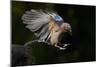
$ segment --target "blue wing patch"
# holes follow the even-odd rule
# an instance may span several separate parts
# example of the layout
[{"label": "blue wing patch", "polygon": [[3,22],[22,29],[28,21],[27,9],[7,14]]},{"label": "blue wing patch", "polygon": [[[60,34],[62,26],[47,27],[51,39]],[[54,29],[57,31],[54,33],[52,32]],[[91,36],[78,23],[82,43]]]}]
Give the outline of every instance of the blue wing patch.
[{"label": "blue wing patch", "polygon": [[54,16],[54,20],[58,22],[60,22],[64,20],[59,16]]}]

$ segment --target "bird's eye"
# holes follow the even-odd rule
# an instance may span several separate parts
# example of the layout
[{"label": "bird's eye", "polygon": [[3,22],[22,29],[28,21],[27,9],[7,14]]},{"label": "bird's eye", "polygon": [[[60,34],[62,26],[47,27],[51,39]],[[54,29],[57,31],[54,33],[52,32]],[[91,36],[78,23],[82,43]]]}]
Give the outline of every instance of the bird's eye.
[{"label": "bird's eye", "polygon": [[60,30],[58,29],[56,30],[54,31],[57,32]]},{"label": "bird's eye", "polygon": [[58,30],[54,31],[57,32],[58,32]]}]

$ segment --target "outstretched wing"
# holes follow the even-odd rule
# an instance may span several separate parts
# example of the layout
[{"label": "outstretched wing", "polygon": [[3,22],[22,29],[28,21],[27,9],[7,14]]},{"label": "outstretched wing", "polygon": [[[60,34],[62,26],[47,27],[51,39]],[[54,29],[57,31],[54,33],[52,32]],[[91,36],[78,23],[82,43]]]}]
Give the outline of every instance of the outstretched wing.
[{"label": "outstretched wing", "polygon": [[49,17],[54,15],[58,15],[57,14],[52,12],[48,13],[41,11],[43,10],[36,11],[38,10],[33,10],[33,9],[29,11],[26,11],[24,15],[22,17],[23,23],[26,24],[27,24],[26,27],[27,28],[31,31],[36,33],[36,36],[40,39],[38,40],[42,40],[42,41],[46,39],[47,39],[48,35],[49,37],[50,32],[48,30],[49,27],[48,24],[50,20]]},{"label": "outstretched wing", "polygon": [[41,11],[31,10],[30,11],[26,11],[25,13],[22,17],[23,23],[28,25],[25,27],[29,29],[33,32],[34,32],[40,29],[43,25],[48,23],[49,21],[48,16],[49,18],[49,15],[40,10]]}]

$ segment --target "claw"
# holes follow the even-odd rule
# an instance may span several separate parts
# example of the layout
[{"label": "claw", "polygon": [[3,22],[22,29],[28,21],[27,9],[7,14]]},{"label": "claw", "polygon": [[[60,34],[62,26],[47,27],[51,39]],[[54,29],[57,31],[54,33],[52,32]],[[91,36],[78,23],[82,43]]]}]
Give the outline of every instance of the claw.
[{"label": "claw", "polygon": [[65,47],[71,44],[69,44],[68,42],[68,44],[64,44],[63,48],[64,47]]}]

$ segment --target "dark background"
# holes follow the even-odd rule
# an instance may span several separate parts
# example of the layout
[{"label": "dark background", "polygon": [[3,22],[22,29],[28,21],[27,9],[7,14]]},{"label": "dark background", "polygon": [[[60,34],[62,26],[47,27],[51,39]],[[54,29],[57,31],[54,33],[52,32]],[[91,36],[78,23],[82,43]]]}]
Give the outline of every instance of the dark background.
[{"label": "dark background", "polygon": [[95,12],[96,6],[80,5],[63,4],[46,3],[29,2],[13,1],[12,1],[11,7],[12,6],[11,10],[12,20],[11,25],[12,44],[16,44],[23,45],[27,42],[35,39],[34,33],[33,33],[24,27],[26,26],[22,23],[21,17],[25,12],[26,11],[32,9],[39,9],[51,11],[52,10],[56,11],[64,20],[66,22],[70,23],[72,27],[72,45],[70,46],[68,46],[67,50],[62,51],[58,50],[55,48],[51,46],[44,45],[40,45],[38,44],[34,46],[31,46],[31,47],[28,53],[31,55],[31,61],[29,58],[29,64],[43,64],[60,63],[64,63],[75,62],[94,61],[96,60],[95,51],[96,47],[95,38],[95,26],[96,22],[95,17],[96,19]]}]

